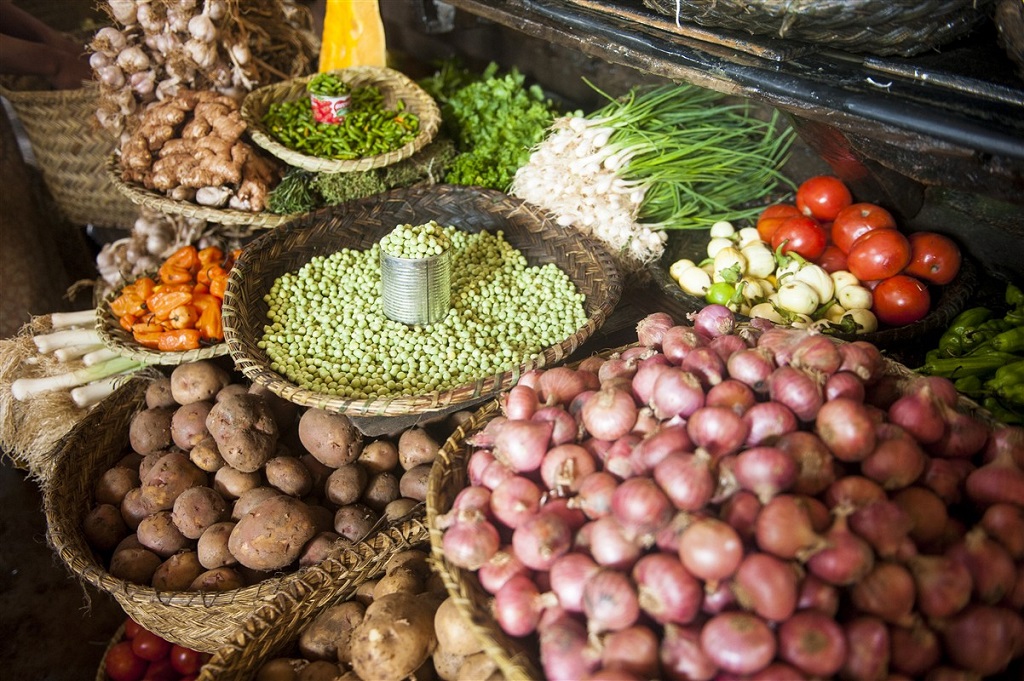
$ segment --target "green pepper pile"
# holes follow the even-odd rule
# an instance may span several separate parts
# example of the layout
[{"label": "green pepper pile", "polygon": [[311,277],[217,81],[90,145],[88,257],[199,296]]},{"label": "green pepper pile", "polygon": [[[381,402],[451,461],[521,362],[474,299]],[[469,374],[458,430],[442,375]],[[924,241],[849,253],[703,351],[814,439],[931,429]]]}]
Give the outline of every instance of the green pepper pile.
[{"label": "green pepper pile", "polygon": [[940,338],[937,347],[926,354],[924,365],[918,369],[920,373],[943,376],[952,380],[960,392],[978,401],[998,420],[1012,424],[1024,424],[1024,291],[1011,282],[1006,288],[1005,299],[1008,309],[1002,316],[990,307],[980,306],[971,308],[958,315]]}]

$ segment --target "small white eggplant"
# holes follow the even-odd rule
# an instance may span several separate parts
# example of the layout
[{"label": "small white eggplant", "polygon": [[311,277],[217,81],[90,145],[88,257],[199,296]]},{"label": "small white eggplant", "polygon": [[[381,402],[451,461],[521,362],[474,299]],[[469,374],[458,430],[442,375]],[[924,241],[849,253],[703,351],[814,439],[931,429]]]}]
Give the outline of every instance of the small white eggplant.
[{"label": "small white eggplant", "polygon": [[878,326],[878,321],[874,313],[867,309],[859,308],[848,310],[841,320],[849,317],[857,326],[857,334],[871,333],[877,330]]},{"label": "small white eggplant", "polygon": [[746,273],[747,261],[743,254],[736,247],[730,246],[718,251],[714,258],[714,275],[721,277],[727,282],[731,277],[731,281],[736,281]]},{"label": "small white eggplant", "polygon": [[709,232],[709,236],[713,238],[723,238],[721,237],[732,239],[736,232],[734,227],[729,221],[718,221],[711,226]]},{"label": "small white eggplant", "polygon": [[777,294],[779,305],[782,309],[796,313],[810,315],[817,309],[821,302],[815,290],[806,283],[789,278],[778,289]]},{"label": "small white eggplant", "polygon": [[724,237],[715,237],[710,239],[707,245],[706,250],[708,257],[712,258],[716,257],[717,253],[724,248],[734,247],[735,243],[731,239]]},{"label": "small white eggplant", "polygon": [[670,265],[669,274],[672,279],[678,282],[679,279],[683,272],[695,266],[695,264],[692,260],[683,258],[675,261]]},{"label": "small white eggplant", "polygon": [[871,309],[873,301],[873,295],[871,291],[865,287],[858,285],[847,285],[838,291],[836,298],[840,304],[848,310],[857,309]]},{"label": "small white eggplant", "polygon": [[860,280],[854,275],[851,272],[843,270],[839,270],[829,274],[833,281],[834,287],[836,294],[845,287],[851,285],[860,285]]},{"label": "small white eggplant", "polygon": [[786,324],[784,319],[770,302],[763,302],[751,307],[748,315],[751,317],[763,318],[778,324]]},{"label": "small white eggplant", "polygon": [[681,275],[678,280],[681,289],[691,295],[702,297],[706,294],[711,285],[711,277],[702,267],[692,267],[685,270]]},{"label": "small white eggplant", "polygon": [[751,242],[741,247],[740,252],[747,262],[746,269],[746,273],[752,276],[760,278],[764,278],[775,272],[776,262],[773,254],[769,246],[758,239],[757,241]]},{"label": "small white eggplant", "polygon": [[833,297],[835,288],[834,283],[829,273],[819,266],[808,262],[793,275],[794,280],[801,281],[809,285],[817,293],[819,300],[823,302],[829,300]]},{"label": "small white eggplant", "polygon": [[736,235],[736,241],[741,249],[747,245],[754,243],[764,243],[761,238],[755,227],[747,227],[739,230]]}]

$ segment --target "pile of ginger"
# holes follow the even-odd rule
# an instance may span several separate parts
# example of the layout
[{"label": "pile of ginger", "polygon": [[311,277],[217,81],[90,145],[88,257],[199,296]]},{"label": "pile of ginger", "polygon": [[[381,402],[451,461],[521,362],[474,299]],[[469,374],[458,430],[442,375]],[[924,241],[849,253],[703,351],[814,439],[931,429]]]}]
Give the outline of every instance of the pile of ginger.
[{"label": "pile of ginger", "polygon": [[152,104],[144,112],[137,127],[122,144],[120,152],[121,177],[124,181],[140,185],[177,200],[192,201],[205,206],[259,212],[264,210],[268,193],[279,182],[282,172],[278,163],[263,156],[251,145],[241,138],[247,128],[236,99],[211,91],[184,90],[172,98]]}]

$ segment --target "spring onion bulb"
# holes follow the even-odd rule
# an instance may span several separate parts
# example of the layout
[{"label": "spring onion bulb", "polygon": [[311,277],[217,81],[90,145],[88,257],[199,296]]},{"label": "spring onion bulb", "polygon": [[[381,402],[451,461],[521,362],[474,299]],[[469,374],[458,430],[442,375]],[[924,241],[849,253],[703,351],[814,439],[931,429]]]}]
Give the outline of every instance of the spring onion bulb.
[{"label": "spring onion bulb", "polygon": [[79,407],[84,408],[92,407],[107,397],[133,376],[133,370],[126,373],[120,373],[100,379],[70,389],[70,395],[75,404]]},{"label": "spring onion bulb", "polygon": [[91,325],[95,322],[96,314],[95,310],[91,308],[90,309],[73,312],[55,312],[50,314],[51,326],[55,329],[76,326],[84,326]]},{"label": "spring onion bulb", "polygon": [[18,378],[11,385],[12,394],[15,399],[23,401],[30,399],[44,393],[76,387],[103,378],[141,368],[144,364],[127,357],[119,356],[96,365],[81,368],[62,374],[33,378]]},{"label": "spring onion bulb", "polygon": [[106,347],[101,344],[86,344],[84,345],[72,345],[59,348],[53,351],[53,355],[58,361],[67,362],[81,358],[88,354]]},{"label": "spring onion bulb", "polygon": [[106,347],[102,347],[94,350],[82,356],[82,363],[86,366],[93,366],[114,358],[120,355],[116,351]]},{"label": "spring onion bulb", "polygon": [[59,348],[72,345],[84,345],[102,343],[97,331],[92,328],[85,329],[75,328],[67,328],[44,334],[36,335],[33,339],[38,351],[42,353],[50,353]]}]

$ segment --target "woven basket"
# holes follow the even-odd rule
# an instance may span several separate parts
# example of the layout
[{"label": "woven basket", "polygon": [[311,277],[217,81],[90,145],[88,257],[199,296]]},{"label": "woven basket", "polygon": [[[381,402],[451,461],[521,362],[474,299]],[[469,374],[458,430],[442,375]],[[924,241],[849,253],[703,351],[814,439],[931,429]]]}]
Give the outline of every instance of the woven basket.
[{"label": "woven basket", "polygon": [[[353,416],[392,416],[431,412],[477,402],[515,383],[522,371],[559,362],[570,355],[603,324],[618,301],[621,291],[620,279],[606,251],[588,237],[557,227],[547,214],[522,201],[493,190],[446,185],[395,190],[320,211],[260,236],[243,251],[230,273],[222,311],[225,338],[236,367],[252,381],[293,402]],[[471,232],[503,229],[506,241],[523,253],[530,265],[554,263],[563,269],[586,299],[584,305],[589,320],[573,334],[517,368],[442,392],[364,400],[345,399],[301,388],[270,369],[268,357],[256,346],[262,336],[268,307],[263,297],[281,274],[297,270],[316,256],[324,256],[342,248],[367,249],[399,224],[420,224],[432,219]]]},{"label": "woven basket", "polygon": [[392,69],[366,66],[358,66],[331,72],[354,88],[376,86],[384,96],[383,107],[392,108],[401,100],[407,109],[419,117],[419,133],[415,139],[400,148],[384,154],[352,160],[341,160],[321,158],[300,153],[283,145],[270,135],[262,120],[272,103],[287,102],[307,98],[306,85],[316,74],[269,85],[257,89],[247,95],[242,104],[242,117],[246,121],[251,138],[259,146],[292,166],[315,172],[344,172],[363,171],[386,166],[409,157],[421,149],[435,137],[441,125],[441,114],[437,104],[432,97],[405,75]]},{"label": "woven basket", "polygon": [[1016,67],[1017,75],[1024,79],[1024,3],[1017,0],[996,0],[996,5],[993,11],[993,17],[997,30],[997,40]]},{"label": "woven basket", "polygon": [[967,33],[987,19],[987,10],[992,0],[643,0],[646,6],[679,22],[695,23],[705,27],[729,29],[759,35],[804,41],[830,48],[886,56],[909,56],[931,50]]},{"label": "woven basket", "polygon": [[0,94],[9,101],[30,143],[44,183],[64,218],[74,224],[131,229],[139,215],[139,208],[119,192],[105,171],[105,165],[115,146],[115,139],[101,128],[95,117],[98,101],[98,85],[91,83],[75,90],[18,90],[14,80],[5,78],[0,83]]},{"label": "woven basket", "polygon": [[133,380],[95,408],[63,440],[57,466],[43,490],[44,511],[48,522],[48,541],[62,561],[80,580],[114,597],[128,615],[145,628],[170,641],[203,652],[212,652],[226,644],[258,608],[287,590],[302,595],[296,618],[303,618],[323,602],[335,598],[334,589],[357,587],[375,571],[378,561],[395,546],[426,541],[428,534],[423,520],[415,517],[382,531],[351,549],[338,551],[320,563],[243,588],[221,592],[165,592],[113,577],[90,549],[82,530],[82,521],[90,509],[96,480],[124,454],[131,419],[145,404],[146,380]]}]

